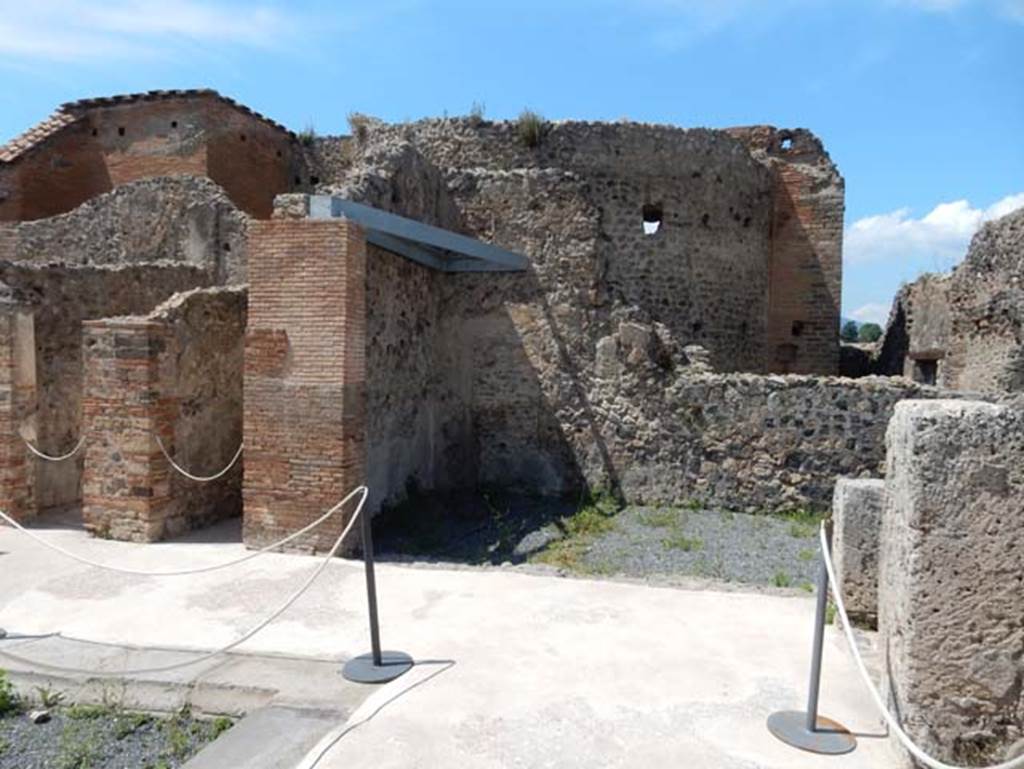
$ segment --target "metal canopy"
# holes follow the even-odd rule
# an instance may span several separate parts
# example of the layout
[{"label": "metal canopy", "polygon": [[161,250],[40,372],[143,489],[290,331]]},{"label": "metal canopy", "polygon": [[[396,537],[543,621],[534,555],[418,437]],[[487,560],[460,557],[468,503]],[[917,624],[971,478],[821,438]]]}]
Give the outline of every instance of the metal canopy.
[{"label": "metal canopy", "polygon": [[361,225],[366,231],[367,242],[439,271],[450,272],[523,271],[529,266],[525,256],[463,235],[342,198],[324,195],[313,195],[310,199],[310,217],[316,219],[337,218],[342,217]]}]

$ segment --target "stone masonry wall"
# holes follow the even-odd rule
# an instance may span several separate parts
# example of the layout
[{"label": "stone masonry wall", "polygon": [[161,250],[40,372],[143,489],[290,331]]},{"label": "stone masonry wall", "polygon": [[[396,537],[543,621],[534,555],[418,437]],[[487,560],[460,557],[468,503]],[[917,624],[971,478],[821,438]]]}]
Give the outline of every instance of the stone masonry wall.
[{"label": "stone masonry wall", "polygon": [[28,456],[20,436],[34,431],[36,396],[36,379],[34,345],[34,330],[31,308],[6,299],[0,302],[0,509],[17,520],[24,520],[35,515],[36,465]]},{"label": "stone masonry wall", "polygon": [[[49,455],[63,453],[75,445],[82,434],[82,324],[85,320],[147,312],[176,292],[210,283],[208,273],[193,266],[174,264],[109,267],[46,265],[0,263],[0,281],[10,287],[18,300],[31,308],[34,314],[35,364],[38,393],[38,410],[32,423],[25,430],[25,437]],[[82,460],[80,456],[57,464],[34,459],[37,483],[36,503],[42,509],[76,503],[81,499],[80,483]]]},{"label": "stone masonry wall", "polygon": [[890,705],[916,743],[937,758],[956,764],[990,765],[1004,758],[1006,746],[1021,738],[1021,716],[1024,703],[1020,661],[1024,640],[1024,592],[1020,589],[1024,573],[1024,413],[1017,408],[974,402],[942,401],[930,402],[909,401],[898,405],[887,433],[886,505],[882,525],[879,594],[880,647],[885,650],[886,683]]},{"label": "stone masonry wall", "polygon": [[84,342],[86,379],[85,408],[89,438],[83,478],[83,517],[90,530],[113,538],[149,541],[174,535],[241,512],[241,461],[222,478],[208,483],[195,482],[172,470],[151,433],[159,436],[169,454],[190,473],[202,476],[221,471],[234,456],[242,437],[242,349],[245,320],[245,290],[238,288],[198,289],[175,295],[147,316],[106,319],[87,322]]},{"label": "stone masonry wall", "polygon": [[1024,255],[1024,208],[985,224],[973,238],[965,261],[957,267],[950,279],[949,292],[951,329],[944,384],[960,389],[1011,392],[1024,391]]},{"label": "stone masonry wall", "polygon": [[220,187],[206,179],[189,177],[144,180],[125,184],[88,202],[68,213],[36,221],[0,225],[0,254],[7,260],[38,264],[60,263],[79,266],[118,265],[170,261],[208,269],[216,283],[240,283],[246,280],[246,230],[249,219],[234,206]]},{"label": "stone masonry wall", "polygon": [[[284,218],[255,222],[250,226],[249,263],[250,280],[248,326],[246,333],[244,427],[246,454],[243,539],[251,547],[273,542],[319,517],[365,479],[366,366],[365,361],[366,305],[366,248],[362,230],[342,220],[309,221]],[[331,546],[348,516],[336,516],[292,547],[323,551]]]}]

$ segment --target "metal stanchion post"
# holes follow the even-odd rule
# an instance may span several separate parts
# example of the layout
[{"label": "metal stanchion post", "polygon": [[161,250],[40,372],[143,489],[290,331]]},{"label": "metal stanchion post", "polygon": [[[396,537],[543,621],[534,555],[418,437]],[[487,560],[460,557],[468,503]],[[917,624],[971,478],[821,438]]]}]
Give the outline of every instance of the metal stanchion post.
[{"label": "metal stanchion post", "polygon": [[0,628],[0,640],[6,638],[7,634],[7,632],[2,628]]},{"label": "metal stanchion post", "polygon": [[807,706],[806,711],[779,711],[768,717],[767,725],[772,734],[782,741],[794,747],[818,754],[835,755],[847,753],[855,749],[857,740],[846,728],[831,719],[818,715],[818,706],[824,635],[826,620],[829,582],[826,567],[822,561],[818,574],[814,636]]},{"label": "metal stanchion post", "polygon": [[399,677],[410,669],[414,663],[409,655],[399,651],[381,651],[374,566],[371,519],[369,513],[364,511],[361,515],[361,530],[369,613],[371,644],[371,652],[349,660],[343,668],[342,673],[347,680],[360,683],[385,683]]}]

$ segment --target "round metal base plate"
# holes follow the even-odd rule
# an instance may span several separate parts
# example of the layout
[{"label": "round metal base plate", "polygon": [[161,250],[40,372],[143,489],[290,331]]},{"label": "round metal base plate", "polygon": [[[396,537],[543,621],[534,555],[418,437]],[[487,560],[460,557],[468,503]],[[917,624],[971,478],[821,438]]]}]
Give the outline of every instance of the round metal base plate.
[{"label": "round metal base plate", "polygon": [[345,664],[342,670],[343,677],[350,681],[361,683],[385,683],[395,679],[407,672],[414,664],[413,660],[407,653],[396,651],[383,651],[381,655],[382,663],[379,667],[374,665],[372,653],[364,654],[350,660]]},{"label": "round metal base plate", "polygon": [[818,716],[816,730],[810,731],[806,728],[807,713],[798,711],[782,711],[772,714],[767,721],[768,728],[773,735],[787,744],[800,749],[818,754],[833,755],[845,754],[854,750],[856,746],[856,739],[847,729],[840,724],[826,717]]}]

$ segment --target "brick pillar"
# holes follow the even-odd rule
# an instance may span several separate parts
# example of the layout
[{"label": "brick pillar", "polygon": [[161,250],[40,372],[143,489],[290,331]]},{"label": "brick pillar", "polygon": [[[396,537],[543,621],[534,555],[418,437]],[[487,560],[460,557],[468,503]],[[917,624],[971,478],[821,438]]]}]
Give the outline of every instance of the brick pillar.
[{"label": "brick pillar", "polygon": [[36,389],[34,328],[32,312],[28,307],[10,302],[0,302],[0,508],[16,519],[23,520],[35,515],[37,511],[34,499],[35,464],[26,449],[22,436],[35,439]]},{"label": "brick pillar", "polygon": [[165,534],[165,521],[171,511],[169,468],[153,436],[157,432],[166,445],[172,445],[172,421],[173,403],[162,393],[160,364],[168,333],[162,324],[144,319],[107,319],[84,322],[83,327],[83,427],[87,436],[85,464],[83,474],[83,520],[87,529],[98,536],[135,541],[155,541]]},{"label": "brick pillar", "polygon": [[1024,643],[1024,411],[980,402],[943,400],[927,401],[906,400],[898,403],[889,425],[885,505],[882,525],[878,600],[880,644],[885,653],[886,686],[891,709],[899,715],[907,732],[923,749],[943,761],[967,765],[980,758],[985,765],[1003,760],[1006,748],[1020,737],[1020,715],[1024,700],[1020,658]]},{"label": "brick pillar", "polygon": [[[243,538],[248,547],[257,547],[279,539],[315,519],[365,479],[365,239],[361,228],[342,220],[274,219],[251,222],[249,233],[249,302],[245,357],[244,437],[246,452],[243,488],[244,517]],[[328,550],[344,524],[340,515],[292,547],[306,551]]]}]

